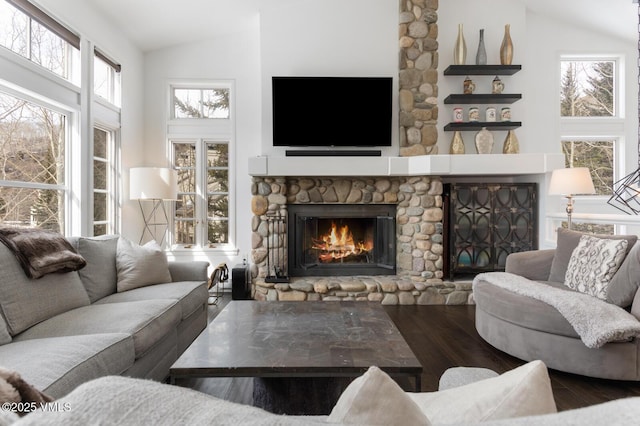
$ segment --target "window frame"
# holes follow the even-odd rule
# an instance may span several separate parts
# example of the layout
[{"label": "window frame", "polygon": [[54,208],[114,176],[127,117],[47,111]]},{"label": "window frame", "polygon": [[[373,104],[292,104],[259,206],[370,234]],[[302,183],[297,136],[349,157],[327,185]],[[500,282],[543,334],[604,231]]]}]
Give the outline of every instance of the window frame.
[{"label": "window frame", "polygon": [[[624,64],[624,55],[620,54],[561,54],[558,59],[558,89],[559,145],[564,141],[590,141],[609,140],[613,141],[613,181],[615,182],[623,176],[625,153],[625,133]],[[605,61],[614,62],[614,115],[610,117],[570,117],[562,116],[560,112],[560,96],[563,76],[561,70],[561,64],[566,61],[588,61],[592,62]],[[573,197],[576,199],[606,201],[610,195],[580,195]]]},{"label": "window frame", "polygon": [[[200,250],[208,252],[220,252],[226,254],[235,254],[239,252],[236,242],[236,212],[235,145],[235,80],[176,80],[168,82],[166,99],[167,135],[167,154],[171,167],[175,167],[173,143],[196,143],[196,212],[194,218],[196,228],[194,233],[196,241],[192,244],[175,244],[175,203],[173,204],[171,213],[169,237],[171,251],[189,251]],[[208,235],[207,228],[208,221],[206,180],[207,176],[206,147],[207,143],[222,143],[228,143],[228,183],[229,187],[228,196],[228,242],[208,244],[207,239]],[[203,89],[215,89],[224,88],[229,90],[229,118],[173,118],[173,92],[174,88]]]}]

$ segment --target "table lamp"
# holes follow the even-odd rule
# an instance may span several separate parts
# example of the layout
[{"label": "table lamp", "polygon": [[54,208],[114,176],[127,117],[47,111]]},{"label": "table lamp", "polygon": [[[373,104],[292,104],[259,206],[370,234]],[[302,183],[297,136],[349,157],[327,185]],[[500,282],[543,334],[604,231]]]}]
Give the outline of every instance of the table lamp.
[{"label": "table lamp", "polygon": [[568,217],[568,229],[572,228],[573,196],[581,194],[595,194],[595,190],[589,169],[585,167],[575,167],[571,168],[559,169],[553,170],[550,183],[549,190],[549,195],[564,195],[567,199],[566,213]]},{"label": "table lamp", "polygon": [[[162,246],[169,225],[169,221],[164,201],[177,200],[177,171],[170,168],[146,167],[130,168],[130,199],[137,199],[140,207],[144,222],[144,227],[140,239],[141,244],[147,234]],[[152,202],[152,208],[148,214],[145,214],[143,203],[144,199]],[[158,226],[163,228],[160,240],[158,240],[157,230]],[[158,212],[162,212],[162,216],[158,219],[156,217]]]}]

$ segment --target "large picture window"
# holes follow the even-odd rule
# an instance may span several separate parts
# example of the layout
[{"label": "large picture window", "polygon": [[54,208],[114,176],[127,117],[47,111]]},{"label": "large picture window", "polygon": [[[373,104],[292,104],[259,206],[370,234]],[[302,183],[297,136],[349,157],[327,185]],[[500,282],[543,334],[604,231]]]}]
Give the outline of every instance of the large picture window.
[{"label": "large picture window", "polygon": [[65,176],[66,116],[43,105],[0,92],[0,171],[1,175],[0,192],[0,221],[17,226],[38,227],[64,233],[65,219],[65,197],[67,190]]}]

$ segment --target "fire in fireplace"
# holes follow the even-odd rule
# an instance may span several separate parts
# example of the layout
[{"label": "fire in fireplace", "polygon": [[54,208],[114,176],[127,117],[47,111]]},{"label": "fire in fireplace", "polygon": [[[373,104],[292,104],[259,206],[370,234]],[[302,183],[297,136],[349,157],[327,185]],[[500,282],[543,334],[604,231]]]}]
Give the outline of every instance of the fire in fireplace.
[{"label": "fire in fireplace", "polygon": [[378,275],[395,274],[396,269],[395,264],[395,205],[339,205],[318,204],[314,205],[289,205],[288,236],[289,276],[317,275],[321,276],[336,275]]}]

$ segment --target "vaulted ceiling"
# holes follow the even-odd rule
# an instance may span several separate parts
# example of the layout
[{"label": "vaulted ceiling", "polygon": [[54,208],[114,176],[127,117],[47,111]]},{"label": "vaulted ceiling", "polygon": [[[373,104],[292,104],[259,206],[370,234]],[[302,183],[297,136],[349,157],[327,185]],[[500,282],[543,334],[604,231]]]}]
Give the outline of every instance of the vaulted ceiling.
[{"label": "vaulted ceiling", "polygon": [[[236,32],[251,20],[257,18],[260,9],[289,3],[304,2],[308,0],[182,0],[178,2],[174,0],[83,0],[91,3],[111,21],[120,27],[127,37],[145,52],[189,42],[210,39],[222,34]],[[638,6],[631,0],[512,0],[522,2],[533,12],[554,17],[558,20],[609,34],[632,41],[637,41],[638,33]],[[443,7],[447,0],[441,0],[439,5]]]}]

